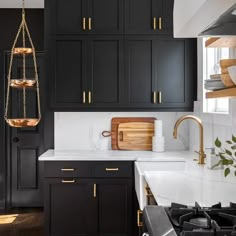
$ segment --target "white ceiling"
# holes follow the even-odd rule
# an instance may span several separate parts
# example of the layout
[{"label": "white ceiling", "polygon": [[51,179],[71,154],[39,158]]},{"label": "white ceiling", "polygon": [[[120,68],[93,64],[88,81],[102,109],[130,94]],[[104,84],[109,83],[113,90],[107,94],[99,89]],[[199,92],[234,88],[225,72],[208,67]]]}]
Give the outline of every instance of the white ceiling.
[{"label": "white ceiling", "polygon": [[[21,8],[22,6],[22,0],[0,0],[0,8]],[[25,0],[25,7],[28,8],[44,8],[44,0]]]}]

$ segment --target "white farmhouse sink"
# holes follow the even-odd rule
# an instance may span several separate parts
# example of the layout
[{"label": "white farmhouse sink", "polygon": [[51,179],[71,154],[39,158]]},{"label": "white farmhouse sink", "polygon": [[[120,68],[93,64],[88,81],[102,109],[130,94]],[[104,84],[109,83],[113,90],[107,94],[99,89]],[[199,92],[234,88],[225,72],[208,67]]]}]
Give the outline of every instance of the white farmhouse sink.
[{"label": "white farmhouse sink", "polygon": [[138,162],[137,160],[135,163],[135,188],[139,204],[140,209],[143,210],[143,208],[147,205],[146,200],[146,192],[145,194],[146,181],[144,176],[144,172],[147,171],[184,171],[185,169],[185,163],[184,159],[180,158],[179,161],[176,157],[172,162],[171,160],[165,161],[164,160],[158,161]]}]

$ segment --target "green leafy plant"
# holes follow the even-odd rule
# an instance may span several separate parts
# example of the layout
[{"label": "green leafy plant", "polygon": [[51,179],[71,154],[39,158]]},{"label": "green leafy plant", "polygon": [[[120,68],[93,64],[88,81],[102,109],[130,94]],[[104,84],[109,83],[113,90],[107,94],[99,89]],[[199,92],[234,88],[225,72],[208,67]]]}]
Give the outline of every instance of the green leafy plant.
[{"label": "green leafy plant", "polygon": [[220,160],[214,167],[218,166],[223,165],[225,169],[224,170],[224,176],[227,177],[233,169],[235,177],[236,175],[236,138],[233,134],[231,140],[227,140],[226,142],[227,144],[227,148],[223,147],[221,142],[218,137],[216,138],[215,143],[216,148],[217,146],[218,152],[217,154],[220,158]]}]

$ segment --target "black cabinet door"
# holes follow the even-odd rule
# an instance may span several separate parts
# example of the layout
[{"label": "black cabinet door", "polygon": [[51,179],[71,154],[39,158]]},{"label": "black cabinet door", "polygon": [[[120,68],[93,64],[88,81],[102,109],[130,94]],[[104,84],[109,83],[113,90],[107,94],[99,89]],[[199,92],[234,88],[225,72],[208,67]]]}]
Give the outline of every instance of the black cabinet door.
[{"label": "black cabinet door", "polygon": [[89,39],[88,62],[88,82],[87,91],[88,97],[90,96],[92,101],[88,98],[86,102],[88,107],[93,108],[99,107],[100,108],[114,108],[119,106],[123,97],[121,93],[122,89],[121,90],[123,79],[122,54],[123,48],[123,42],[122,37],[100,37],[96,36]]},{"label": "black cabinet door", "polygon": [[46,178],[45,181],[45,216],[46,228],[45,228],[47,236],[85,236],[96,235],[97,229],[97,217],[96,213],[97,211],[96,200],[93,195],[93,184],[90,184],[90,180],[82,179],[68,179],[68,178],[64,180],[55,178]]},{"label": "black cabinet door", "polygon": [[53,78],[52,97],[52,104],[54,108],[71,108],[82,107],[84,106],[83,101],[84,100],[83,95],[86,89],[86,80],[87,76],[86,63],[86,41],[83,39],[70,40],[62,39],[60,40],[56,40],[54,47],[55,49],[54,57],[50,60],[53,60],[52,64],[54,64],[54,73],[52,73]]},{"label": "black cabinet door", "polygon": [[124,20],[123,11],[124,7],[123,4],[124,0],[89,0],[88,15],[87,22],[87,26],[88,30],[85,30],[90,34],[119,34],[123,33],[123,18]]},{"label": "black cabinet door", "polygon": [[155,9],[156,11],[155,4],[155,0],[125,0],[125,33],[138,34],[155,34],[156,32],[154,29],[154,25]]},{"label": "black cabinet door", "polygon": [[196,68],[196,41],[191,39],[174,39],[170,37],[159,37],[156,44],[155,61],[157,69],[156,79],[157,83],[157,91],[161,96],[159,102],[158,107],[161,108],[177,109],[181,109],[191,110],[193,106],[193,101],[195,97],[196,85],[195,83],[197,74]]},{"label": "black cabinet door", "polygon": [[54,20],[56,31],[57,34],[84,34],[85,32],[83,28],[83,18],[85,18],[87,13],[87,1],[85,0],[53,0],[49,5],[50,9],[50,13],[54,16],[53,20]]},{"label": "black cabinet door", "polygon": [[173,8],[174,0],[126,0],[125,3],[125,33],[134,34],[172,34],[173,30]]},{"label": "black cabinet door", "polygon": [[[157,14],[158,32],[162,34],[168,34],[172,35],[173,33],[173,14],[174,0],[160,0],[156,2],[158,3],[157,10]],[[160,26],[160,30],[159,28]]]},{"label": "black cabinet door", "polygon": [[155,73],[156,69],[155,68],[157,63],[153,63],[154,57],[154,41],[152,37],[126,37],[125,44],[125,90],[126,106],[134,108],[150,108],[154,107],[153,100],[153,93],[155,86],[155,80],[153,80]]},{"label": "black cabinet door", "polygon": [[99,235],[103,236],[108,235],[118,235],[127,236],[132,235],[132,226],[133,228],[132,219],[132,213],[133,209],[132,198],[132,179],[96,179],[97,186],[97,190],[98,206],[99,211],[98,214],[99,222],[98,229]]}]

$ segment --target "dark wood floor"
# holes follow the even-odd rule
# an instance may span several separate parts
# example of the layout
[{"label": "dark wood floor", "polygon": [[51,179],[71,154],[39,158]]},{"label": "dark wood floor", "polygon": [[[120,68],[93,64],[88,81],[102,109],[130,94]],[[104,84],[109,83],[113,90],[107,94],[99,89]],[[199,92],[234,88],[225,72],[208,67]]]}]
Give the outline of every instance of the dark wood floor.
[{"label": "dark wood floor", "polygon": [[38,208],[37,209],[23,208],[19,208],[0,212],[0,236],[43,236],[43,210]]}]

